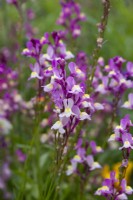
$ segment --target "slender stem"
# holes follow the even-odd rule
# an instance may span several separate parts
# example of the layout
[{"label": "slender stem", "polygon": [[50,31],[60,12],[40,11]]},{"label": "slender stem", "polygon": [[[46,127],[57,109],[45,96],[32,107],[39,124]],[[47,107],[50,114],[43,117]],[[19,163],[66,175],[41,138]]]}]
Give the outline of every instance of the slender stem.
[{"label": "slender stem", "polygon": [[[106,128],[107,135],[106,133],[107,138],[109,137],[113,130],[113,124],[115,120],[117,115],[117,111],[118,105],[120,99],[120,95],[119,94],[115,96],[113,100],[113,109],[111,117],[111,120],[109,124],[108,125],[107,130]],[[105,148],[107,144],[107,139],[106,139],[104,143],[103,144],[103,148]]]},{"label": "slender stem", "polygon": [[40,150],[39,135],[40,132],[39,131],[41,115],[40,109],[40,105],[39,102],[36,106],[36,109],[35,122],[33,130],[34,135],[33,136],[30,142],[30,148],[27,154],[27,158],[24,166],[24,179],[21,185],[20,186],[20,187],[17,198],[15,199],[20,200],[22,200],[24,198],[25,186],[27,178],[28,167],[29,167],[31,156],[32,158],[32,152],[34,145],[36,148],[36,155],[37,161],[38,175],[37,173],[38,179],[38,184],[39,194],[41,197],[42,193],[42,188],[40,187],[41,183],[40,181],[41,175],[41,173],[39,163]]},{"label": "slender stem", "polygon": [[103,45],[104,35],[107,25],[109,13],[110,11],[110,0],[102,0],[103,8],[103,14],[101,18],[101,22],[97,25],[98,27],[98,33],[96,47],[93,52],[92,57],[92,70],[88,80],[89,81],[88,85],[91,86],[94,76],[96,68],[97,61],[99,56],[100,51]]},{"label": "slender stem", "polygon": [[111,121],[108,128],[108,134],[110,134],[112,132],[113,124],[116,118],[117,114],[117,109],[120,98],[119,93],[115,98],[114,96],[113,105],[113,110],[112,114]]}]

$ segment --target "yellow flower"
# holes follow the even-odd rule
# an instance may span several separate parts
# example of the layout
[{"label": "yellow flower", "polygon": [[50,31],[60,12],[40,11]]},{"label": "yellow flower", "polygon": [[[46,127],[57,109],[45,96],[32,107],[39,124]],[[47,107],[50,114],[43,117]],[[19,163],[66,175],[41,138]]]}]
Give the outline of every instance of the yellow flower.
[{"label": "yellow flower", "polygon": [[110,169],[109,165],[104,165],[103,169],[102,167],[102,170],[101,174],[102,172],[102,176],[105,180],[105,178],[110,178]]},{"label": "yellow flower", "polygon": [[[112,168],[113,169],[110,169],[109,165],[105,165],[103,168],[101,174],[102,172],[102,177],[105,178],[109,178],[110,176],[110,171],[112,171],[112,170],[115,171],[116,175],[116,178],[119,179],[119,168],[121,165],[121,164],[119,161],[118,163],[114,164]],[[133,162],[129,161],[128,166],[126,172],[125,179],[127,180],[127,184],[131,183],[130,182],[130,178],[133,170]]]}]

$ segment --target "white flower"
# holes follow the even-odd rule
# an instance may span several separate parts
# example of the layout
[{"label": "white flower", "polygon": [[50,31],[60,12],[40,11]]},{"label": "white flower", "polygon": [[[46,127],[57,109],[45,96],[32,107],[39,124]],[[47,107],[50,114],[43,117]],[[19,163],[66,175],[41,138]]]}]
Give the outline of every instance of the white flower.
[{"label": "white flower", "polygon": [[105,107],[101,104],[97,102],[93,104],[95,105],[94,106],[96,110],[103,110],[104,108]]},{"label": "white flower", "polygon": [[3,134],[8,134],[11,129],[12,129],[12,125],[8,120],[4,118],[0,118],[0,130],[1,130]]},{"label": "white flower", "polygon": [[80,86],[79,85],[75,85],[72,87],[72,91],[71,89],[70,93],[77,94],[81,92],[83,92]]},{"label": "white flower", "polygon": [[73,160],[77,162],[81,162],[82,159],[81,158],[79,155],[75,155],[73,159]]},{"label": "white flower", "polygon": [[91,166],[90,170],[93,170],[101,168],[101,165],[97,162],[93,162],[92,166]]},{"label": "white flower", "polygon": [[44,91],[47,92],[51,92],[53,89],[53,84],[50,83],[44,86]]},{"label": "white flower", "polygon": [[113,134],[109,137],[108,142],[115,141],[115,137],[116,139],[115,134]]},{"label": "white flower", "polygon": [[86,119],[91,120],[90,114],[89,116],[86,112],[80,112],[80,120],[85,120]]},{"label": "white flower", "polygon": [[67,168],[66,174],[69,176],[69,175],[73,174],[75,170],[77,167],[77,162],[72,162],[72,165],[69,165]]},{"label": "white flower", "polygon": [[94,162],[94,159],[92,155],[88,155],[86,158],[86,161],[90,168],[90,170],[92,170],[96,169],[101,168],[101,166],[98,162]]},{"label": "white flower", "polygon": [[30,67],[32,71],[30,76],[29,79],[29,80],[33,78],[43,79],[41,78],[44,78],[39,75],[40,71],[40,65],[39,67],[38,63],[35,63],[34,67],[31,63]]},{"label": "white flower", "polygon": [[126,194],[130,194],[129,195],[133,193],[133,189],[129,186],[126,186],[126,191],[125,189]]},{"label": "white flower", "polygon": [[61,121],[57,121],[51,128],[51,129],[58,130],[59,130],[60,133],[63,134],[65,133],[65,128],[64,130],[63,125]]},{"label": "white flower", "polygon": [[15,94],[14,99],[15,102],[18,103],[22,101],[22,99],[21,95],[17,94]]},{"label": "white flower", "polygon": [[65,59],[69,59],[74,58],[74,56],[70,51],[66,51],[66,54]]},{"label": "white flower", "polygon": [[88,94],[84,94],[82,97],[83,100],[88,99],[90,99],[90,95]]},{"label": "white flower", "polygon": [[64,102],[65,109],[64,112],[59,115],[59,117],[67,117],[68,118],[72,115],[76,115],[72,112],[72,108],[74,104],[74,101],[70,98],[68,99],[64,99],[63,103]]},{"label": "white flower", "polygon": [[107,186],[103,186],[99,188],[98,189],[95,193],[95,195],[101,195],[103,191],[104,192],[109,192],[109,187]]},{"label": "white flower", "polygon": [[128,199],[126,195],[126,194],[123,193],[119,195],[116,197],[120,200],[127,200]]},{"label": "white flower", "polygon": [[85,74],[77,67],[76,66],[75,71],[76,73],[79,78],[84,78],[85,76]]},{"label": "white flower", "polygon": [[129,101],[127,101],[121,106],[124,108],[130,108],[131,105]]},{"label": "white flower", "polygon": [[133,147],[131,143],[127,140],[125,140],[123,146],[119,148],[120,150],[124,148],[129,148],[133,149]]},{"label": "white flower", "polygon": [[30,52],[28,48],[24,48],[26,49],[23,49],[22,54],[26,55],[26,54]]},{"label": "white flower", "polygon": [[83,101],[82,104],[82,106],[85,108],[89,108],[87,107],[92,108],[93,108],[92,104],[91,103],[87,101]]},{"label": "white flower", "polygon": [[69,165],[67,170],[66,173],[68,176],[72,174],[73,172],[73,167],[70,165]]},{"label": "white flower", "polygon": [[104,84],[99,84],[95,91],[98,92],[100,92],[102,94],[106,94],[107,92],[105,88]]}]

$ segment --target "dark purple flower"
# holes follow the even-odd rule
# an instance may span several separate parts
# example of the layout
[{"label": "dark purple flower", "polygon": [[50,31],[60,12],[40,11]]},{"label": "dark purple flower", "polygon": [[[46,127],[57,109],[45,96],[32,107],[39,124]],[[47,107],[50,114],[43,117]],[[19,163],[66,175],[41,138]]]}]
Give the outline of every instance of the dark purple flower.
[{"label": "dark purple flower", "polygon": [[15,5],[17,7],[18,7],[18,3],[17,0],[6,0],[7,3]]},{"label": "dark purple flower", "polygon": [[62,10],[60,14],[58,21],[57,19],[57,24],[64,26],[65,30],[65,34],[71,33],[72,35],[72,37],[77,38],[81,33],[81,28],[79,24],[79,22],[87,20],[86,19],[86,18],[84,14],[80,12],[80,7],[78,3],[74,2],[74,0],[70,0],[66,2],[65,1],[61,1],[61,4]]},{"label": "dark purple flower", "polygon": [[28,9],[27,12],[27,16],[29,20],[31,20],[35,18],[35,14],[33,10],[32,9]]},{"label": "dark purple flower", "polygon": [[123,150],[124,150],[125,153],[123,153],[124,159],[128,159],[128,158],[130,154],[131,149],[133,149],[133,141],[132,136],[129,131],[130,131],[130,126],[133,126],[133,125],[129,117],[129,115],[126,115],[122,120],[121,118],[120,125],[121,126],[116,126],[114,130],[115,134],[112,134],[108,140],[109,142],[111,141],[115,141],[119,142],[122,146],[118,149]]},{"label": "dark purple flower", "polygon": [[126,68],[127,70],[126,75],[128,78],[133,77],[133,63],[131,62],[127,62]]},{"label": "dark purple flower", "polygon": [[110,174],[110,178],[109,179],[105,179],[103,182],[102,187],[99,188],[95,193],[95,195],[99,195],[104,196],[107,200],[113,198],[115,200],[127,200],[127,195],[131,195],[133,193],[133,189],[129,186],[126,185],[126,180],[124,179],[123,178],[121,182],[120,183],[120,187],[117,187],[118,183],[119,185],[119,179],[118,181],[115,177],[115,172],[111,172]]},{"label": "dark purple flower", "polygon": [[91,141],[90,144],[90,145],[92,152],[92,154],[96,155],[95,154],[103,152],[102,148],[99,146],[97,146],[95,141]]},{"label": "dark purple flower", "polygon": [[[70,175],[77,172],[78,165],[88,166],[87,167],[87,171],[90,171],[101,168],[101,165],[97,162],[94,161],[94,158],[92,154],[88,154],[87,151],[90,145],[90,147],[91,147],[93,143],[93,141],[90,142],[90,144],[87,140],[86,143],[85,147],[83,147],[83,142],[82,138],[80,138],[77,143],[75,148],[76,152],[76,154],[71,160],[71,165],[69,165],[66,173],[68,174],[66,175]],[[73,168],[73,163],[75,163],[74,168],[74,170],[72,170]],[[95,152],[95,154],[98,153],[100,152]],[[79,171],[78,172],[79,174]]]},{"label": "dark purple flower", "polygon": [[25,162],[26,158],[26,155],[19,149],[17,149],[16,152],[17,158],[19,162]]}]

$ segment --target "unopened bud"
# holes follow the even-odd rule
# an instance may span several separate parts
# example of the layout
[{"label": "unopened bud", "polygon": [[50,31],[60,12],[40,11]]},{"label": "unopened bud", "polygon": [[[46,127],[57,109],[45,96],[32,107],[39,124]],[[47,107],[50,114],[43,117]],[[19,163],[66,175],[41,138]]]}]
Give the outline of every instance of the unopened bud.
[{"label": "unopened bud", "polygon": [[103,39],[104,38],[98,38],[97,41],[98,48],[99,46],[101,48],[102,47]]}]

